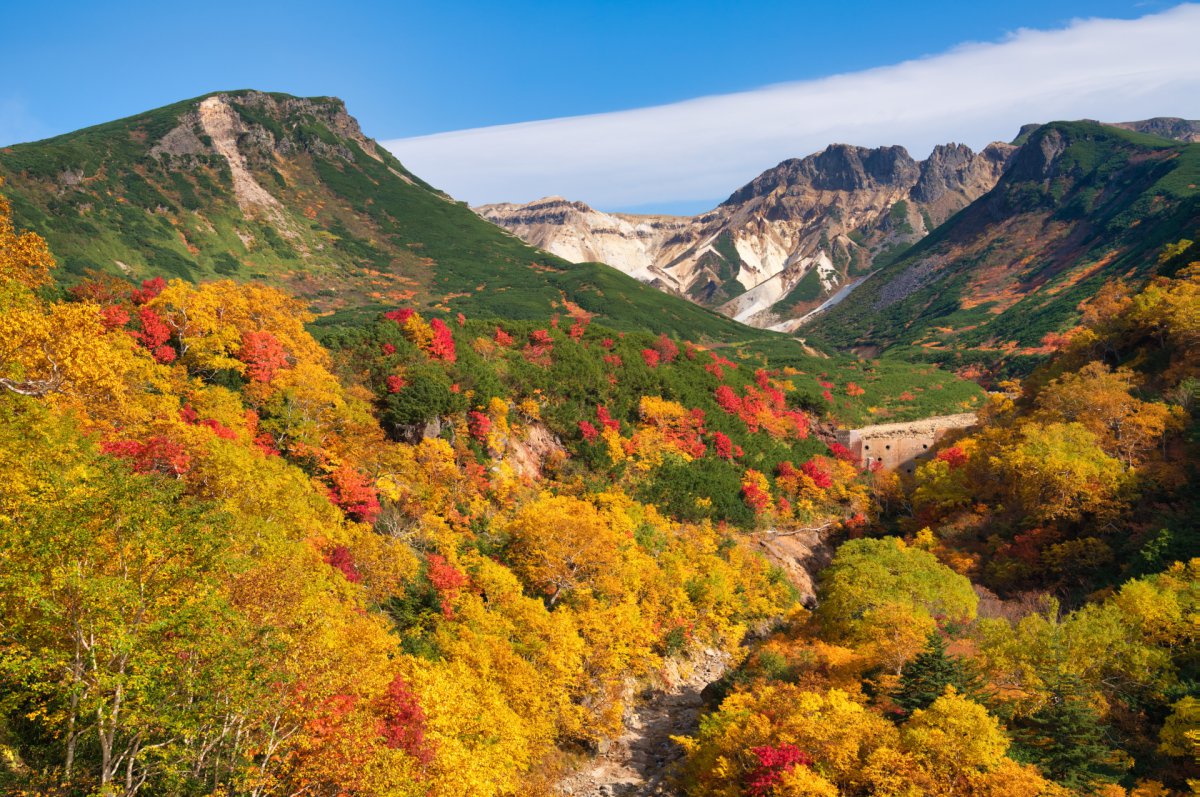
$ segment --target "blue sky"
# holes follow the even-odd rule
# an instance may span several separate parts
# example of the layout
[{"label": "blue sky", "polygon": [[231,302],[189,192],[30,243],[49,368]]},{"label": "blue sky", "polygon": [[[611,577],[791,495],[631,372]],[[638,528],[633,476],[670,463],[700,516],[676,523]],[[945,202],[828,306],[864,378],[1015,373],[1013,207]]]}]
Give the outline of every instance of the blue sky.
[{"label": "blue sky", "polygon": [[[970,42],[1001,42],[1021,28],[1057,29],[1080,17],[1132,19],[1173,7],[1173,2],[1007,0],[1002,3],[926,2],[690,2],[236,3],[90,2],[41,3],[0,0],[4,4],[0,48],[5,78],[0,87],[0,144],[46,137],[219,89],[251,87],[305,95],[334,94],[345,99],[369,136],[390,141],[450,131],[646,107],[871,69],[942,53]],[[708,198],[596,191],[611,206],[697,204]],[[472,202],[531,198],[463,187]]]}]

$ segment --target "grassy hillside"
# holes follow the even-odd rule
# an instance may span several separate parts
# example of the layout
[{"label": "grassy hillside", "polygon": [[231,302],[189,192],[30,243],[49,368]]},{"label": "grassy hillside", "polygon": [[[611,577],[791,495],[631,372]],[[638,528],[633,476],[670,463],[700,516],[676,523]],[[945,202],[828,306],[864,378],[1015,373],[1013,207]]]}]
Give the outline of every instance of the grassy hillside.
[{"label": "grassy hillside", "polygon": [[161,275],[197,282],[216,278],[253,279],[287,287],[322,310],[365,317],[402,302],[468,314],[531,319],[579,306],[618,328],[640,328],[651,318],[662,331],[705,339],[732,340],[756,334],[711,312],[659,293],[601,264],[572,264],[519,242],[410,173],[392,155],[363,136],[339,100],[241,91],[218,94],[236,113],[236,145],[254,181],[278,202],[277,207],[239,207],[230,164],[215,146],[198,113],[202,97],[55,138],[0,149],[0,169],[18,226],[42,230],[62,264],[61,279],[76,282],[91,270],[137,279]]},{"label": "grassy hillside", "polygon": [[[421,180],[363,134],[340,100],[238,91],[196,98],[59,137],[0,149],[0,171],[17,226],[43,232],[59,261],[58,280],[70,286],[96,271],[136,281],[159,275],[199,283],[223,278],[280,286],[305,299],[321,314],[314,327],[322,334],[372,322],[380,313],[398,306],[415,307],[434,316],[545,322],[553,316],[588,316],[617,332],[647,331],[729,347],[728,356],[815,373],[858,375],[859,365],[849,359],[824,360],[811,356],[790,337],[747,327],[684,300],[660,292],[602,264],[573,264],[521,242]],[[874,368],[863,399],[841,408],[847,422],[878,416],[900,418],[958,410],[964,401],[978,401],[979,389],[942,373],[892,363]],[[235,171],[206,126],[199,107],[209,97],[217,97],[233,111],[236,152],[244,159],[246,173],[274,202],[248,206],[239,200]]]},{"label": "grassy hillside", "polygon": [[882,268],[848,298],[805,330],[813,339],[841,348],[864,347],[891,349],[907,357],[962,365],[973,362],[1025,367],[1023,361],[1044,355],[1043,337],[1076,325],[1080,316],[1078,305],[1113,278],[1143,279],[1160,267],[1158,256],[1165,246],[1182,239],[1195,239],[1200,220],[1200,147],[1089,122],[1056,122],[1033,131],[996,188],[951,219],[898,260]]}]

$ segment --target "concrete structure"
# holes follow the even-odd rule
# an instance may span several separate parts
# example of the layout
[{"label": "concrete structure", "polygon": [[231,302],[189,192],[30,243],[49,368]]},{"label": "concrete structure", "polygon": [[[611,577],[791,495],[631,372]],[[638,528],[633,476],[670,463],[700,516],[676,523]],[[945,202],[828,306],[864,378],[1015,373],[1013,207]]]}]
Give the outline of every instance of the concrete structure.
[{"label": "concrete structure", "polygon": [[936,442],[949,430],[966,428],[975,424],[977,420],[975,413],[964,413],[955,415],[933,417],[905,423],[882,424],[837,432],[837,440],[853,453],[863,467],[870,467],[880,462],[883,469],[912,473],[917,465],[926,458]]}]

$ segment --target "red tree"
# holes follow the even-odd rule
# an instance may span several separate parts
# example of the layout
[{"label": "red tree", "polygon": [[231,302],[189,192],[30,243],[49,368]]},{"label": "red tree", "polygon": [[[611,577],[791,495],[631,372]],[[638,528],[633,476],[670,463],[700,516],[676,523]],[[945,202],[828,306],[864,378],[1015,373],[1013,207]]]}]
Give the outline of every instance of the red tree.
[{"label": "red tree", "polygon": [[247,365],[247,375],[252,381],[263,382],[270,382],[278,371],[288,366],[288,354],[282,343],[270,332],[263,330],[243,334],[241,346],[237,358]]},{"label": "red tree", "polygon": [[190,457],[180,444],[162,436],[152,436],[144,441],[130,440],[110,440],[101,442],[101,450],[106,453],[129,461],[134,471],[140,473],[158,473],[179,478],[190,470]]},{"label": "red tree", "polygon": [[810,755],[790,742],[775,746],[768,745],[751,748],[751,752],[758,760],[758,765],[748,773],[746,780],[746,794],[752,797],[766,797],[770,795],[785,773],[789,772],[797,766],[811,766],[813,762]]},{"label": "red tree", "polygon": [[492,426],[492,422],[486,413],[478,411],[472,411],[468,413],[468,430],[472,437],[481,442],[486,442],[487,438]]},{"label": "red tree", "polygon": [[138,310],[138,315],[141,328],[139,332],[134,333],[135,338],[150,351],[156,360],[161,363],[170,363],[176,359],[176,351],[166,344],[171,334],[171,330],[159,315],[151,308],[143,307]]},{"label": "red tree", "polygon": [[443,615],[446,619],[452,619],[454,615],[453,608],[453,603],[460,591],[467,583],[467,577],[444,558],[437,554],[427,554],[428,568],[428,579],[438,594]]},{"label": "red tree", "polygon": [[585,441],[589,442],[593,442],[598,438],[599,433],[595,426],[586,420],[584,420],[579,422],[578,427]]},{"label": "red tree", "polygon": [[376,491],[367,478],[349,465],[342,465],[330,475],[333,500],[350,519],[366,523],[373,523],[381,509]]},{"label": "red tree", "polygon": [[166,288],[166,281],[161,277],[156,277],[152,279],[144,280],[140,289],[136,289],[131,293],[130,298],[135,304],[140,305],[147,303],[157,297]]},{"label": "red tree", "polygon": [[456,349],[452,333],[448,326],[440,319],[435,319],[429,323],[434,336],[429,346],[429,353],[432,358],[452,363],[456,361]]},{"label": "red tree", "polygon": [[378,731],[386,746],[393,749],[402,749],[424,764],[431,763],[433,756],[433,750],[426,736],[426,715],[416,695],[401,675],[397,674],[390,684],[381,702]]},{"label": "red tree", "polygon": [[720,432],[714,432],[714,445],[717,456],[723,459],[732,460],[733,456],[733,447],[731,439],[726,435]]},{"label": "red tree", "polygon": [[326,563],[339,570],[348,581],[356,584],[362,582],[362,577],[357,568],[349,549],[340,545],[333,548],[324,558]]}]

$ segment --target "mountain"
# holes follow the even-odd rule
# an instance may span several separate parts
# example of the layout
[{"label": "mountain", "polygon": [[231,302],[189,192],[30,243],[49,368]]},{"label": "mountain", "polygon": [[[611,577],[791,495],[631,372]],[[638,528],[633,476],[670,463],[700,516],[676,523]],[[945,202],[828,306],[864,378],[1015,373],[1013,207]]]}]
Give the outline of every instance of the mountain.
[{"label": "mountain", "polygon": [[875,350],[902,346],[918,358],[959,363],[997,360],[1044,352],[1043,336],[1071,327],[1080,317],[1079,304],[1113,278],[1137,281],[1156,271],[1169,272],[1196,253],[1185,244],[1163,259],[1165,248],[1182,240],[1196,240],[1200,229],[1200,144],[1181,142],[1089,121],[1050,123],[1030,132],[997,185],[894,262],[886,264],[842,301],[805,328],[805,333],[835,347]]},{"label": "mountain", "polygon": [[641,328],[652,317],[657,329],[687,337],[728,340],[745,338],[750,331],[712,312],[659,292],[604,265],[571,263],[525,245],[418,178],[362,132],[339,98],[304,98],[254,91],[219,92],[51,139],[0,149],[0,169],[18,226],[38,229],[49,241],[68,284],[95,270],[138,280],[158,275],[201,281],[217,278],[252,279],[282,286],[336,317],[368,317],[401,303],[476,316],[542,320],[555,312],[587,311],[617,329]]},{"label": "mountain", "polygon": [[1190,143],[1200,143],[1200,120],[1187,120],[1175,117],[1156,117],[1151,119],[1134,122],[1114,123],[1114,126],[1134,131]]},{"label": "mountain", "polygon": [[754,326],[791,330],[799,318],[843,287],[904,250],[994,185],[1014,147],[996,142],[979,154],[960,144],[939,145],[925,161],[915,161],[903,147],[864,148],[838,144],[805,158],[788,160],[758,176],[713,210],[695,217],[653,216],[602,213],[582,203],[553,197],[526,204],[489,204],[475,209],[483,218],[507,228],[528,242],[575,262],[595,260],[607,263],[635,277]]}]

